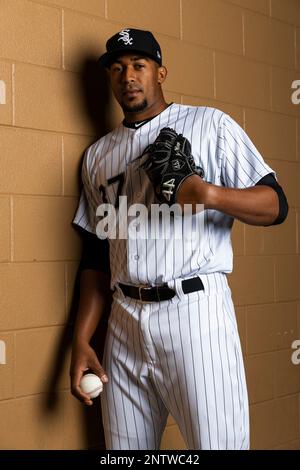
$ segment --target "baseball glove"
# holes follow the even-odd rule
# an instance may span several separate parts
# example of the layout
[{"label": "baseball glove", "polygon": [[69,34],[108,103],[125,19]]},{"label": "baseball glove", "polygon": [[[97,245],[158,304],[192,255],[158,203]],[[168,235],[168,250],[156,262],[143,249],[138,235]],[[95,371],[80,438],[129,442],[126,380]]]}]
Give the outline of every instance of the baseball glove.
[{"label": "baseball glove", "polygon": [[175,130],[166,127],[161,130],[155,141],[146,148],[141,156],[144,162],[139,166],[144,169],[153,185],[156,194],[159,201],[171,205],[175,203],[178,190],[180,186],[186,178],[194,174],[198,174],[194,159],[191,153],[191,144],[182,134],[178,134]]}]

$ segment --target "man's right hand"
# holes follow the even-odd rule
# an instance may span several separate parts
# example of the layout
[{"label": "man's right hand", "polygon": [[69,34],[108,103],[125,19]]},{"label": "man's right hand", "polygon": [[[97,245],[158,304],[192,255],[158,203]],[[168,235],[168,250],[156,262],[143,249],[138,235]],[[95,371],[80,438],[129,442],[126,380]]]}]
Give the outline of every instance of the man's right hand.
[{"label": "man's right hand", "polygon": [[80,385],[80,381],[85,371],[89,370],[99,376],[101,380],[104,384],[108,381],[107,375],[101,365],[94,350],[87,342],[83,341],[77,341],[73,346],[71,364],[70,368],[71,388],[71,393],[79,400],[89,406],[90,406],[94,403],[91,398],[81,390]]}]

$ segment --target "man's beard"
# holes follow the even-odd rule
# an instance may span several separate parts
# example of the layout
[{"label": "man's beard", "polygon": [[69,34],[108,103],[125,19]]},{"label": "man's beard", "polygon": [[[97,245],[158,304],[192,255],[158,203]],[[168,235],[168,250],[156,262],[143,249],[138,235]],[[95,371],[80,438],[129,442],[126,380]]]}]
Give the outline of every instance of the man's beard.
[{"label": "man's beard", "polygon": [[129,106],[122,103],[122,108],[124,112],[133,113],[135,113],[143,111],[147,108],[148,104],[147,99],[144,99],[141,103],[134,106]]}]

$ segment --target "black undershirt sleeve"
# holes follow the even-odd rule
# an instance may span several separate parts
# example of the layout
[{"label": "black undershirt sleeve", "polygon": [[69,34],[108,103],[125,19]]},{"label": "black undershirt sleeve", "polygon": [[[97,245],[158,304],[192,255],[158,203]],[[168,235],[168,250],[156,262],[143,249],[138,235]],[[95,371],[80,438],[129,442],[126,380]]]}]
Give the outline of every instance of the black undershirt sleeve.
[{"label": "black undershirt sleeve", "polygon": [[79,268],[81,271],[85,269],[89,269],[99,271],[110,274],[109,248],[109,243],[107,239],[102,240],[97,237],[97,235],[91,233],[85,230],[81,230],[83,245],[82,254]]},{"label": "black undershirt sleeve", "polygon": [[268,225],[277,225],[282,223],[286,219],[288,212],[289,208],[288,204],[287,199],[282,188],[278,183],[272,173],[270,173],[266,175],[255,184],[258,185],[264,185],[268,186],[272,188],[276,191],[278,197],[279,203],[279,212],[277,217],[273,223]]}]

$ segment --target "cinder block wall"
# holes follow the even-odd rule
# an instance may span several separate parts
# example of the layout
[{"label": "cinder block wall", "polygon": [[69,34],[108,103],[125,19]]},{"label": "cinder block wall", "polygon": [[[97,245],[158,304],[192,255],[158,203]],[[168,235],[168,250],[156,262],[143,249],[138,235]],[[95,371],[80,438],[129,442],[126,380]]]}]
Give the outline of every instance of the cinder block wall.
[{"label": "cinder block wall", "polygon": [[[277,172],[289,198],[290,214],[285,226],[262,229],[236,223],[233,232],[235,253],[234,274],[230,277],[245,357],[251,405],[252,449],[291,448],[300,449],[300,367],[291,363],[291,341],[300,338],[299,288],[300,270],[299,253],[300,107],[291,103],[291,83],[300,77],[300,1],[294,0],[0,0],[0,193],[1,234],[0,245],[0,331],[1,351],[6,350],[5,364],[0,364],[0,445],[2,449],[76,449],[102,446],[99,425],[99,403],[87,412],[68,392],[69,334],[66,326],[70,313],[74,283],[81,244],[70,224],[78,199],[78,173],[82,152],[100,134],[109,129],[121,119],[121,113],[109,97],[101,101],[101,94],[106,94],[105,84],[96,74],[94,61],[103,52],[106,38],[126,26],[152,29],[161,43],[169,73],[165,87],[166,99],[186,104],[215,106],[228,112],[244,127],[268,162]],[[185,448],[182,439],[174,422],[169,420],[162,448]]]}]

